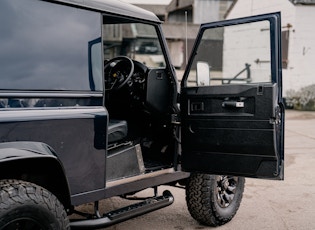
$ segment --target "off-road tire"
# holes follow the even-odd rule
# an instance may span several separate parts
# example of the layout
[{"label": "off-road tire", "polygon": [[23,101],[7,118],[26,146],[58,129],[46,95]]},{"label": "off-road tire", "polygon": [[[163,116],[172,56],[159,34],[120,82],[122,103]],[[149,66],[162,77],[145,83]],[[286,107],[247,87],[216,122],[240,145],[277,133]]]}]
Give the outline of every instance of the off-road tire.
[{"label": "off-road tire", "polygon": [[53,230],[59,230],[70,229],[70,225],[64,207],[52,193],[41,187],[28,182],[17,180],[0,180],[0,230],[34,229]]},{"label": "off-road tire", "polygon": [[[216,175],[194,173],[190,177],[186,186],[186,201],[188,209],[192,217],[200,223],[204,225],[213,226],[217,226],[222,225],[228,222],[233,218],[237,211],[239,207],[241,202],[245,184],[245,178],[241,177],[215,176]],[[230,200],[226,200],[226,196],[231,198]],[[223,182],[226,186],[222,189],[223,184]],[[231,194],[227,196],[225,194],[227,193]],[[222,191],[225,189],[226,187],[226,191]]]}]

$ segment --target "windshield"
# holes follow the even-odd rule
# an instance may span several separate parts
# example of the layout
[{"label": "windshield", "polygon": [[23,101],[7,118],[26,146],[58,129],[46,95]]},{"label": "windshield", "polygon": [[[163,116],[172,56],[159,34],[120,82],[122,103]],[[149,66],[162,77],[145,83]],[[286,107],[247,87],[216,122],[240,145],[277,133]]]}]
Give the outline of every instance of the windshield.
[{"label": "windshield", "polygon": [[132,59],[142,63],[149,67],[165,67],[165,61],[160,44],[158,37],[157,32],[154,26],[142,23],[129,23],[113,21],[112,18],[104,17],[103,32],[104,58],[108,60],[118,56],[127,56]]}]

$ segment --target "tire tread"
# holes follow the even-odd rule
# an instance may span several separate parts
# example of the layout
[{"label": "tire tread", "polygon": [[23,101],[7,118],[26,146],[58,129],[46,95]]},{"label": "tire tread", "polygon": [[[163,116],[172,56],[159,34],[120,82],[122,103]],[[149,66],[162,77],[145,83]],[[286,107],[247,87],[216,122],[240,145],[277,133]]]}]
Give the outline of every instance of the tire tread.
[{"label": "tire tread", "polygon": [[221,209],[215,204],[217,201],[214,192],[214,186],[216,182],[216,176],[208,174],[203,174],[195,173],[190,176],[186,188],[186,201],[189,212],[193,218],[199,222],[204,225],[213,226],[213,227],[222,225],[230,221],[235,215],[240,205],[242,199],[242,195],[244,190],[244,185],[245,179],[240,177],[240,182],[239,191],[236,195],[233,208],[227,217],[222,216],[219,209]]},{"label": "tire tread", "polygon": [[[7,179],[9,180],[0,180],[0,208],[1,212],[9,212],[12,207],[17,207],[18,205],[29,204],[40,205],[46,209],[55,216],[59,223],[61,229],[70,229],[70,224],[63,206],[55,196],[51,193],[45,189],[35,184],[26,181]],[[0,223],[3,218],[3,216],[0,216]]]}]

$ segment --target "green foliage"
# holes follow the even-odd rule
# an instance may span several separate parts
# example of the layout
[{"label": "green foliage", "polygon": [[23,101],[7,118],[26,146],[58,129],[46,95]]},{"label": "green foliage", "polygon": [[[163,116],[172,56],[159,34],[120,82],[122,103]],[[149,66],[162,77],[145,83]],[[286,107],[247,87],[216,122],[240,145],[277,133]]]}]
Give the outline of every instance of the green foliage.
[{"label": "green foliage", "polygon": [[299,91],[291,90],[287,91],[287,100],[289,100],[292,105],[294,109],[301,110],[308,110],[315,111],[315,84],[301,88]]}]

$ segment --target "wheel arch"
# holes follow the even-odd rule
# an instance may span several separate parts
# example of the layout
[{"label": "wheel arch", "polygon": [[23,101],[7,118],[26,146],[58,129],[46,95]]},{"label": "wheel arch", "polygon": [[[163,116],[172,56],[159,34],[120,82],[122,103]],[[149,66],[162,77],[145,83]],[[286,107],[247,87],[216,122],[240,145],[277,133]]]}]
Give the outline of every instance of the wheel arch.
[{"label": "wheel arch", "polygon": [[63,166],[62,164],[53,151],[49,146],[43,143],[27,142],[9,142],[9,143],[0,143],[0,180],[5,179],[16,179],[30,182],[38,185],[46,189],[55,195],[67,210],[71,208],[70,190]]}]

